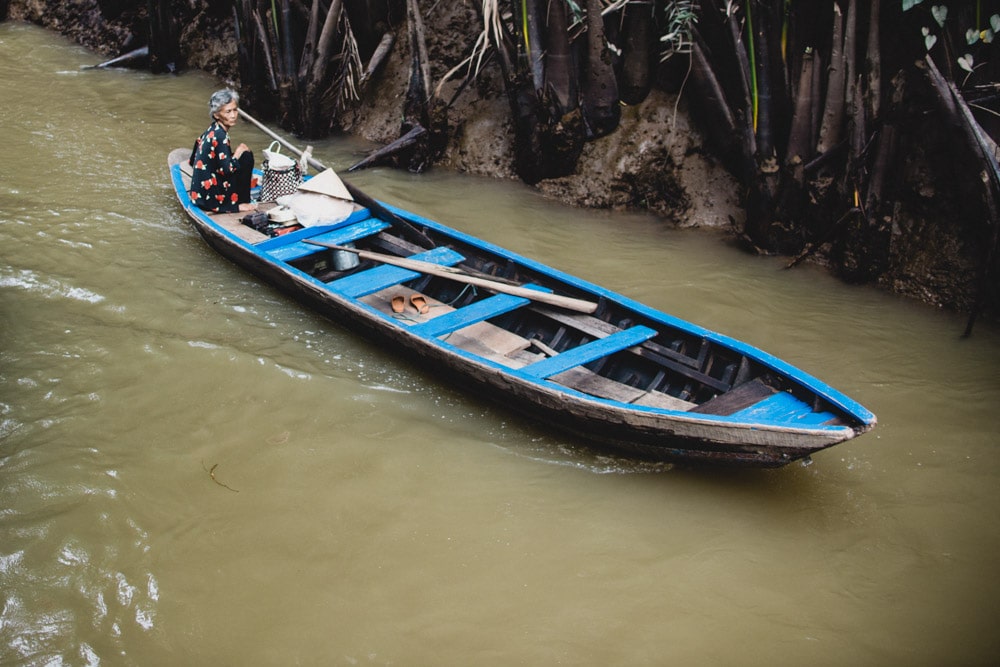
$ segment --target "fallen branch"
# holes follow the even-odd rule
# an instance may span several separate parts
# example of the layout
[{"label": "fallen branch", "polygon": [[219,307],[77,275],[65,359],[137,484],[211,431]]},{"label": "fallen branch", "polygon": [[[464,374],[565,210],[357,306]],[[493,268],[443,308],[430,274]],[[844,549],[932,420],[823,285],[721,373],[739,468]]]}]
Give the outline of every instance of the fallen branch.
[{"label": "fallen branch", "polygon": [[101,69],[119,66],[129,62],[143,58],[149,57],[149,46],[144,46],[119,56],[96,65],[85,66],[80,69]]},{"label": "fallen branch", "polygon": [[427,132],[426,128],[418,124],[403,136],[389,144],[373,152],[363,159],[350,166],[347,171],[351,172],[371,166],[378,161],[394,154],[412,145]]},{"label": "fallen branch", "polygon": [[394,42],[394,35],[390,32],[386,32],[383,36],[377,48],[369,60],[368,64],[360,79],[359,87],[363,87],[375,74],[389,55],[392,49]]}]

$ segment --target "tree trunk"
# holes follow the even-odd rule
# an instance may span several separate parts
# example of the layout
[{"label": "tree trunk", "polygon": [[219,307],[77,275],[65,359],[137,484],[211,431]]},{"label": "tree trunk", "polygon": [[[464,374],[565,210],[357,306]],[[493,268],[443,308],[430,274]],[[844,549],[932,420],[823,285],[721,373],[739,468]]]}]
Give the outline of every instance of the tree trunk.
[{"label": "tree trunk", "polygon": [[[736,118],[743,120],[738,125],[742,148],[744,169],[740,171],[743,179],[748,181],[756,174],[755,169],[750,168],[754,157],[757,153],[757,143],[754,124],[754,105],[750,82],[751,73],[747,52],[738,23],[735,12],[730,12],[727,16],[726,25],[731,42],[729,46],[736,59],[736,80],[739,100],[734,111]],[[705,66],[710,66],[706,59]]]},{"label": "tree trunk", "polygon": [[817,148],[817,153],[824,154],[840,141],[841,127],[843,123],[846,80],[846,66],[843,39],[844,27],[844,17],[836,1],[834,7],[834,20],[830,67],[826,98]]},{"label": "tree trunk", "polygon": [[654,47],[656,36],[654,30],[654,2],[631,2],[623,10],[623,26],[622,30],[624,37],[621,71],[621,102],[630,105],[640,104],[647,96],[651,88]]},{"label": "tree trunk", "polygon": [[[525,37],[525,49],[529,64],[534,90],[540,94],[545,84],[546,54],[546,43],[543,39],[542,25],[545,23],[542,19],[543,12],[539,5],[539,0],[524,0],[524,22],[526,30]],[[561,1],[557,4],[565,14],[565,7]]]},{"label": "tree trunk", "polygon": [[[518,41],[517,35],[511,35],[504,21],[498,17],[481,15],[485,26],[484,30],[497,54],[514,128],[514,168],[520,178],[528,184],[535,184],[544,177],[539,157],[541,152],[538,128],[542,115],[538,96],[534,91],[530,72],[521,69],[521,60],[515,55]],[[523,18],[515,15],[515,26]]]},{"label": "tree trunk", "polygon": [[[178,33],[175,19],[168,0],[148,0],[147,5],[149,17],[149,66],[152,73],[176,72],[179,66],[179,48]],[[3,16],[7,13],[4,9]]]},{"label": "tree trunk", "polygon": [[583,116],[591,138],[601,137],[615,130],[620,120],[620,110],[618,88],[611,57],[605,36],[604,23],[601,11],[603,6],[601,0],[588,0],[586,17],[587,33],[587,56],[582,101]]},{"label": "tree trunk", "polygon": [[868,117],[874,121],[879,118],[881,109],[881,75],[880,0],[871,0],[868,41],[866,52],[866,101]]},{"label": "tree trunk", "polygon": [[801,185],[803,181],[802,165],[811,155],[814,140],[812,134],[812,124],[814,100],[813,95],[813,75],[814,57],[811,49],[800,60],[801,70],[799,74],[795,97],[791,128],[789,132],[788,145],[786,156],[786,164],[792,166],[795,179]]},{"label": "tree trunk", "polygon": [[[413,130],[420,127],[427,128],[431,127],[429,66],[424,26],[417,0],[407,0],[408,33],[411,63],[409,83],[404,102],[400,136],[405,136]],[[410,171],[416,173],[422,172],[429,166],[432,159],[427,134],[420,134],[413,143],[402,152],[401,156]]]},{"label": "tree trunk", "polygon": [[557,118],[577,108],[578,104],[578,90],[577,86],[578,72],[569,39],[569,22],[565,1],[557,0],[551,3],[546,22],[546,39],[544,58],[544,84],[538,90],[544,99],[546,95],[551,97],[552,115]]}]

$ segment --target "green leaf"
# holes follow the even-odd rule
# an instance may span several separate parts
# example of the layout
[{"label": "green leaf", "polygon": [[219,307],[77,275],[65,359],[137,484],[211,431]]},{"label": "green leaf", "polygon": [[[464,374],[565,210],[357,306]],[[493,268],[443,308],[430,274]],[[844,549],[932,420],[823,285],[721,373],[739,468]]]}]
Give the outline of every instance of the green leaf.
[{"label": "green leaf", "polygon": [[936,36],[932,34],[927,34],[925,37],[925,46],[928,52],[933,47],[937,40]]},{"label": "green leaf", "polygon": [[931,7],[931,12],[939,26],[943,28],[948,12],[947,6],[943,5],[935,5]]},{"label": "green leaf", "polygon": [[995,14],[990,17],[990,24],[994,33],[1000,33],[1000,15]]},{"label": "green leaf", "polygon": [[966,31],[966,40],[968,45],[972,45],[976,43],[979,39],[980,35],[979,31],[973,28],[971,28]]},{"label": "green leaf", "polygon": [[989,44],[994,40],[995,34],[993,30],[988,28],[982,32],[981,37],[984,43]]},{"label": "green leaf", "polygon": [[902,0],[902,9],[904,12],[909,10],[920,3],[924,0]]},{"label": "green leaf", "polygon": [[971,73],[973,70],[973,64],[974,60],[972,54],[966,54],[963,56],[958,58],[957,61],[960,67],[964,70]]}]

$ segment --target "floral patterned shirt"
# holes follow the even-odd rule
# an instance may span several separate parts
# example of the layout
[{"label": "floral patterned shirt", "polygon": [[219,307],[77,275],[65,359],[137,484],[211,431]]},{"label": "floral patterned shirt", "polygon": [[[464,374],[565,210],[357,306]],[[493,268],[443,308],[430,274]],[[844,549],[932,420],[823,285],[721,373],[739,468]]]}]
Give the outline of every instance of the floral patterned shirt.
[{"label": "floral patterned shirt", "polygon": [[234,157],[227,131],[220,123],[214,122],[195,143],[190,162],[193,169],[190,196],[195,205],[204,210],[212,212],[234,212],[239,210],[238,194],[233,188],[231,180],[240,167],[240,161]]}]

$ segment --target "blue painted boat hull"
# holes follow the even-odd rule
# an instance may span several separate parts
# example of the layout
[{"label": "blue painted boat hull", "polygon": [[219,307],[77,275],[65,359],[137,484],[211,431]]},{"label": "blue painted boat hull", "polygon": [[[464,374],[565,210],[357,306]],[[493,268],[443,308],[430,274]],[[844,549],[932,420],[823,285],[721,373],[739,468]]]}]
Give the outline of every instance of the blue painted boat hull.
[{"label": "blue painted boat hull", "polygon": [[[240,225],[237,214],[211,216],[190,204],[183,167],[189,152],[179,148],[168,157],[171,179],[184,210],[205,241],[221,255],[337,323],[432,371],[434,377],[458,385],[577,438],[650,459],[697,464],[779,467],[872,430],[877,418],[854,400],[804,372],[752,346],[685,321],[450,228],[380,202],[379,216],[364,208],[335,223],[309,227],[271,238]],[[318,244],[357,246],[363,259],[345,272],[335,269],[331,249]],[[532,296],[590,302],[596,310],[591,314],[538,301]],[[435,267],[487,282],[488,289],[430,273]],[[418,246],[406,238],[406,226],[416,227],[435,247]],[[401,259],[426,261],[427,272],[394,266],[389,261]],[[426,314],[416,310],[408,299],[418,294],[433,306]],[[402,299],[406,313],[396,313],[392,307],[393,297]],[[535,292],[509,294],[526,286]]]}]

